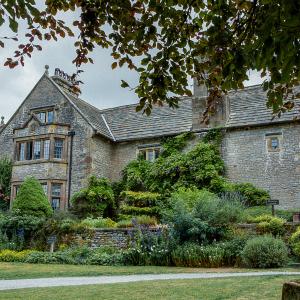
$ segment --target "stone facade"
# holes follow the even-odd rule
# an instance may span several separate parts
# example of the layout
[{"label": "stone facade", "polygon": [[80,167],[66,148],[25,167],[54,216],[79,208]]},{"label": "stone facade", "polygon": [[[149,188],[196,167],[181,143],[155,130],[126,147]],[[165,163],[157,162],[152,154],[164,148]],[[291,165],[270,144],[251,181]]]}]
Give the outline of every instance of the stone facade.
[{"label": "stone facade", "polygon": [[[250,182],[269,191],[273,199],[279,199],[281,208],[300,208],[300,143],[299,122],[293,120],[296,113],[292,111],[285,114],[281,120],[270,121],[271,113],[265,109],[265,95],[259,86],[249,87],[242,91],[230,93],[219,102],[215,114],[211,117],[209,126],[200,122],[206,105],[207,92],[205,87],[195,85],[194,97],[182,99],[179,109],[173,110],[167,107],[155,108],[149,118],[135,112],[135,104],[100,111],[71,93],[68,83],[56,76],[50,77],[46,72],[39,81],[8,122],[0,125],[0,157],[8,156],[13,159],[12,190],[12,199],[14,199],[18,188],[26,176],[34,176],[45,186],[50,202],[52,197],[52,187],[59,184],[61,188],[60,209],[67,209],[69,197],[87,184],[88,177],[92,174],[115,181],[120,179],[122,169],[132,160],[136,158],[141,147],[159,147],[162,137],[175,135],[185,132],[194,131],[199,138],[210,128],[222,126],[225,132],[222,148],[222,153],[226,166],[226,172],[229,179],[235,182]],[[37,140],[50,140],[50,155],[47,159],[23,160],[18,159],[20,143]],[[54,109],[54,120],[49,123],[42,123],[37,117],[37,112],[43,109]],[[56,138],[63,140],[63,153],[59,159],[54,157],[54,147]],[[72,141],[71,132],[75,133]]]},{"label": "stone facade", "polygon": [[[227,171],[227,177],[234,182],[250,182],[257,186],[265,189],[269,191],[272,198],[280,200],[280,207],[285,208],[300,208],[300,125],[296,124],[288,124],[284,125],[269,126],[247,129],[227,130],[223,143],[222,151]],[[268,142],[269,136],[280,136],[280,143],[278,151],[271,151],[268,148]]]}]

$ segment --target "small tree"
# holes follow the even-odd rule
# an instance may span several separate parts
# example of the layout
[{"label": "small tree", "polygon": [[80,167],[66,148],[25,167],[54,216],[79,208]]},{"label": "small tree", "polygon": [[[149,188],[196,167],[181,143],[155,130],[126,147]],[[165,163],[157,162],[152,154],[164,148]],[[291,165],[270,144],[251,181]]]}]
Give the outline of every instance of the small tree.
[{"label": "small tree", "polygon": [[47,217],[51,216],[53,212],[49,202],[45,194],[41,185],[38,180],[32,177],[27,177],[22,185],[21,185],[16,198],[13,203],[13,211],[21,215],[31,215],[39,217]]},{"label": "small tree", "polygon": [[12,165],[12,164],[11,160],[7,158],[4,158],[0,160],[0,210],[6,210],[8,209],[10,196],[11,186]]},{"label": "small tree", "polygon": [[114,194],[110,182],[105,178],[98,178],[95,176],[91,176],[89,180],[88,186],[80,191],[74,194],[71,200],[73,206],[72,209],[75,214],[82,218],[87,217],[97,217],[110,216],[115,206],[114,201]]}]

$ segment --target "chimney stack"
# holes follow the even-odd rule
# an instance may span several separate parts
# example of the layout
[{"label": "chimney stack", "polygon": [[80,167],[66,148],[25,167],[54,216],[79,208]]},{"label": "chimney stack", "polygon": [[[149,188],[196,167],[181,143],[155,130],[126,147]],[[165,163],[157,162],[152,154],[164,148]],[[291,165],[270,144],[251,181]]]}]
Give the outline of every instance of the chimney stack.
[{"label": "chimney stack", "polygon": [[4,116],[1,116],[1,120],[0,127],[4,125],[5,124],[4,121]]}]

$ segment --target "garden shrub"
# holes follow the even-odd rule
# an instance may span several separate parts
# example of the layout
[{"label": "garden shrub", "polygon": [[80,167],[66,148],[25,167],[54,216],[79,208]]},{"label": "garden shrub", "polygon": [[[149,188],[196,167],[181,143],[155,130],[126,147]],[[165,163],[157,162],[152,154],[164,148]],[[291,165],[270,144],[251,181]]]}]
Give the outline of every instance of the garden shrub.
[{"label": "garden shrub", "polygon": [[37,217],[47,217],[52,216],[53,212],[49,202],[41,185],[38,180],[32,177],[27,177],[22,184],[14,201],[13,204],[12,210],[19,215],[29,215]]},{"label": "garden shrub", "polygon": [[223,264],[226,266],[238,266],[242,265],[242,252],[249,238],[249,236],[245,235],[238,235],[229,240],[225,241],[222,242],[221,246],[224,250]]},{"label": "garden shrub", "polygon": [[95,219],[89,217],[81,221],[81,224],[85,225],[92,228],[112,228],[116,227],[117,223],[109,218],[103,218],[99,217]]},{"label": "garden shrub", "polygon": [[269,222],[262,222],[258,223],[257,228],[258,232],[261,233],[265,234],[266,233],[270,233],[275,236],[280,235],[284,235],[285,231],[285,227],[284,226],[285,222],[286,221],[280,218],[273,217]]},{"label": "garden shrub", "polygon": [[279,235],[283,235],[285,233],[285,229],[284,225],[287,221],[281,218],[271,216],[273,215],[269,215],[263,214],[265,215],[258,216],[254,218],[248,218],[248,221],[251,221],[251,223],[257,223],[257,232],[261,234],[264,234],[269,233],[275,236]]},{"label": "garden shrub", "polygon": [[31,247],[33,239],[38,229],[42,227],[46,219],[30,215],[19,215],[19,211],[14,211],[12,212],[8,212],[0,216],[0,248],[3,249],[20,250],[26,247]]},{"label": "garden shrub", "polygon": [[273,268],[280,267],[284,266],[287,262],[288,256],[288,252],[287,248],[285,244],[281,239],[277,239],[271,236],[266,235],[264,236],[259,236],[252,239],[248,240],[244,249],[242,253],[242,259],[246,266],[256,268]]},{"label": "garden shrub", "polygon": [[3,262],[25,262],[25,261],[29,255],[36,252],[35,250],[29,250],[17,251],[6,249],[0,251],[0,261]]},{"label": "garden shrub", "polygon": [[221,267],[223,264],[225,252],[222,246],[218,245],[219,244],[202,246],[202,245],[188,243],[178,247],[172,252],[172,260],[175,266],[186,267]]},{"label": "garden shrub", "polygon": [[241,183],[237,184],[233,184],[233,190],[242,194],[245,198],[245,204],[248,206],[261,206],[266,204],[267,200],[271,199],[270,198],[270,195],[266,190],[255,187],[253,184],[249,183]]},{"label": "garden shrub", "polygon": [[94,265],[115,266],[124,264],[124,258],[123,254],[119,253],[110,253],[112,254],[98,252],[94,251],[87,259],[85,264]]},{"label": "garden shrub", "polygon": [[134,225],[138,225],[147,226],[145,227],[153,226],[153,227],[157,226],[157,219],[154,217],[153,217],[146,215],[142,215],[140,216],[136,216],[130,219],[127,219],[121,220],[117,223],[117,227],[120,228],[128,228],[136,226]]},{"label": "garden shrub", "polygon": [[[185,191],[181,190],[178,194],[173,194],[172,209],[167,215],[167,222],[171,224],[172,232],[174,236],[180,243],[187,242],[210,243],[215,240],[221,240],[226,234],[232,224],[238,222],[242,217],[242,211],[243,207],[240,203],[223,201],[216,196],[206,191],[194,189]],[[187,204],[185,201],[187,198]]]},{"label": "garden shrub", "polygon": [[72,210],[75,214],[81,218],[90,217],[100,217],[109,216],[113,214],[113,210],[115,207],[114,199],[114,195],[110,182],[105,178],[98,178],[94,176],[90,176],[87,188],[85,188],[74,194],[71,200],[72,204]]},{"label": "garden shrub", "polygon": [[132,219],[124,219],[117,222],[117,227],[120,228],[129,228],[133,227]]},{"label": "garden shrub", "polygon": [[141,226],[134,224],[136,230],[132,231],[133,237],[131,241],[130,248],[123,252],[124,258],[124,264],[129,265],[149,265],[166,266],[171,265],[171,253],[175,246],[175,242],[168,230],[160,228],[155,231],[151,231],[149,227]]},{"label": "garden shrub", "polygon": [[291,247],[294,254],[299,258],[300,256],[300,227],[298,227],[294,233],[293,233],[289,239],[289,243]]}]

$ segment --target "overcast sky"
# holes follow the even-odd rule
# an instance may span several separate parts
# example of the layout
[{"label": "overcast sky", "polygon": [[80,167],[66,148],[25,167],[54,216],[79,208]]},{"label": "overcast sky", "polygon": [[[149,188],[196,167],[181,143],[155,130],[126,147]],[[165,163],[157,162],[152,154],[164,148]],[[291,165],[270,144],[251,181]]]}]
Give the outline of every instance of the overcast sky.
[{"label": "overcast sky", "polygon": [[[74,72],[74,65],[71,63],[75,55],[73,45],[74,41],[70,39],[62,39],[57,42],[50,42],[43,44],[43,50],[40,52],[35,52],[31,59],[26,59],[24,67],[19,66],[12,70],[3,66],[7,57],[12,57],[14,50],[16,50],[18,43],[8,43],[4,49],[0,48],[0,116],[4,116],[6,121],[8,120],[31,90],[44,72],[44,67],[46,64],[50,66],[50,75],[53,75],[55,67],[57,67],[70,74]],[[120,69],[111,70],[111,65],[113,61],[110,55],[110,51],[97,48],[93,55],[94,64],[90,64],[83,67],[84,73],[80,76],[83,82],[81,98],[89,102],[93,105],[99,108],[104,108],[117,106],[137,102],[137,98],[134,92],[120,87],[121,78],[135,86],[138,79],[136,73],[124,67]],[[251,74],[248,86],[262,82],[257,74]],[[0,36],[3,36],[4,30],[1,28]]]}]

